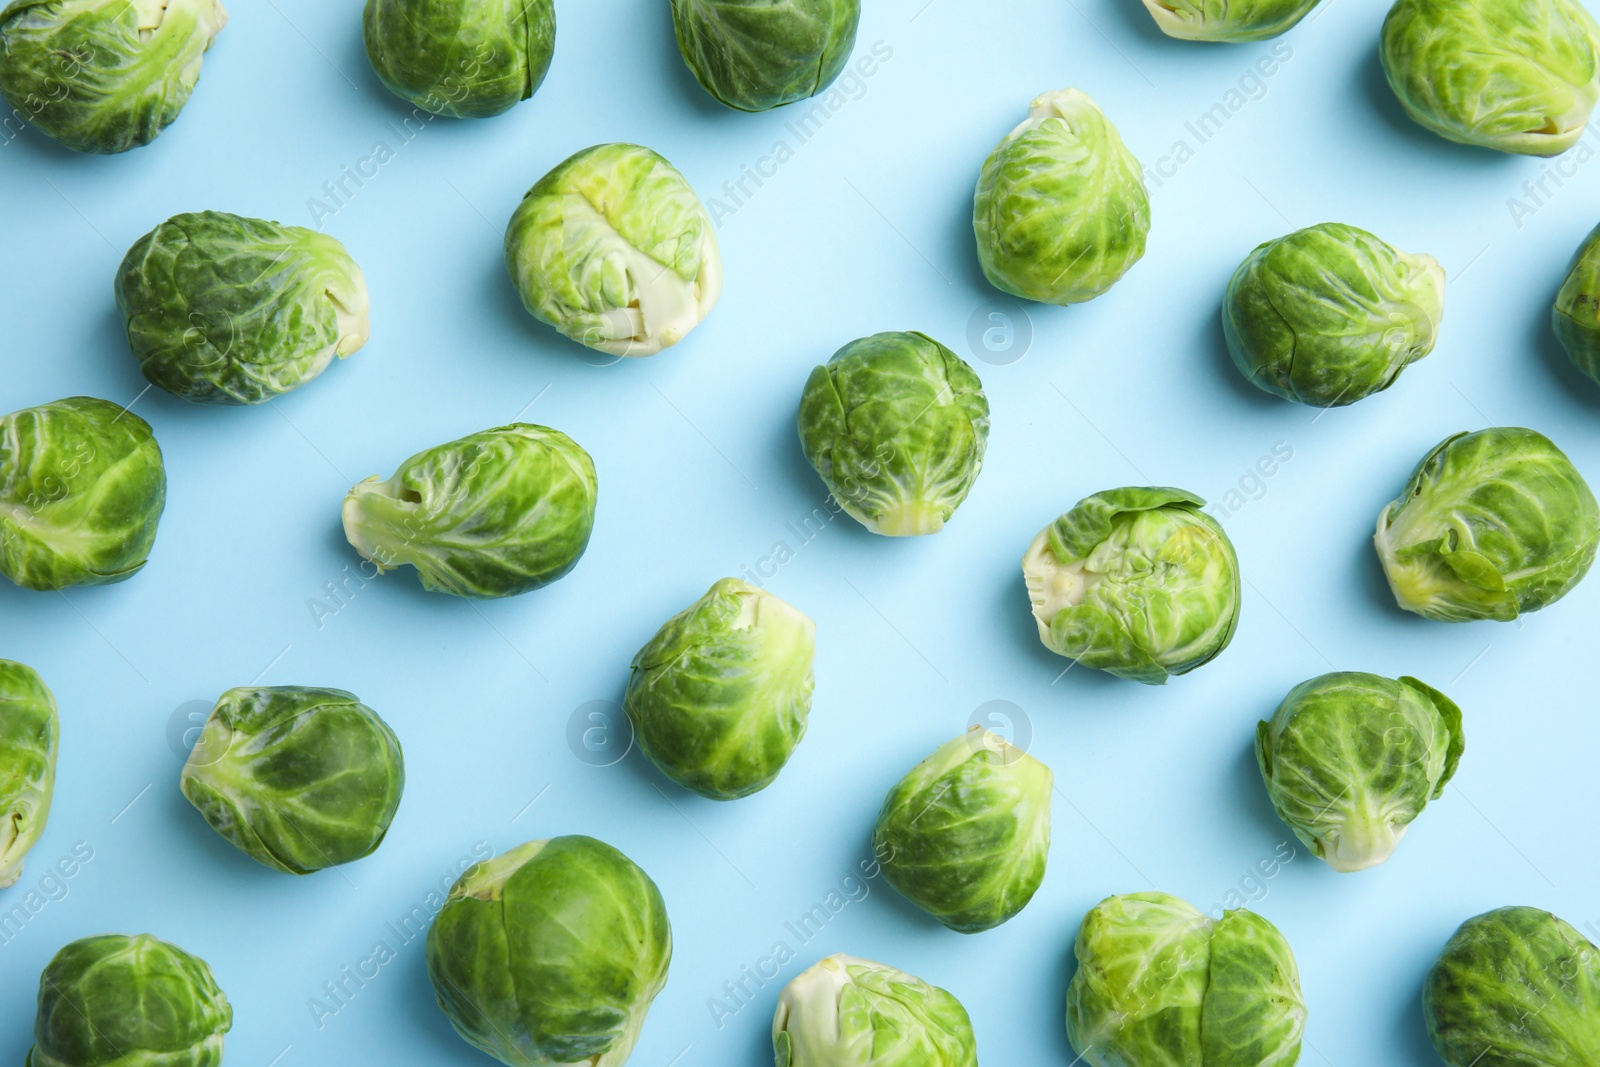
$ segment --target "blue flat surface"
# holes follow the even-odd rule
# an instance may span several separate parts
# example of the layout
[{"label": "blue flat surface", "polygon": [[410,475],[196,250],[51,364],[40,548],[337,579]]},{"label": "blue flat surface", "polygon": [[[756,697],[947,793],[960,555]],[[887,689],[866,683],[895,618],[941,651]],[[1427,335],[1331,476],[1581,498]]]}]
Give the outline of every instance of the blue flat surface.
[{"label": "blue flat surface", "polygon": [[[1061,1012],[1079,918],[1106,894],[1160,888],[1207,907],[1251,901],[1294,945],[1310,1009],[1305,1064],[1434,1065],[1418,1007],[1422,974],[1459,921],[1497,905],[1534,904],[1600,932],[1600,855],[1593,847],[1600,578],[1519,624],[1438,625],[1396,610],[1368,542],[1376,516],[1426,450],[1450,432],[1499,424],[1538,428],[1600,480],[1600,391],[1571,371],[1548,331],[1547,310],[1572,252],[1597,217],[1596,134],[1560,162],[1513,158],[1446,144],[1404,119],[1377,66],[1380,0],[1337,0],[1276,43],[1211,47],[1163,39],[1136,0],[899,0],[868,4],[856,54],[881,56],[803,140],[796,107],[754,116],[725,111],[699,89],[678,59],[665,0],[564,0],[553,70],[536,98],[491,121],[415,118],[369,71],[355,1],[239,0],[185,113],[154,145],[116,158],[77,157],[29,131],[0,148],[0,407],[7,411],[81,393],[129,403],[153,424],[169,465],[170,501],[148,568],[127,584],[53,595],[0,586],[0,655],[35,665],[60,699],[63,739],[54,813],[22,879],[0,905],[41,904],[0,941],[0,1061],[19,1063],[29,1043],[36,974],[67,940],[104,931],[151,931],[207,958],[236,1008],[230,1064],[484,1063],[435,1010],[415,929],[463,864],[534,838],[581,831],[620,846],[660,883],[674,924],[676,956],[632,1062],[645,1067],[760,1064],[780,984],[837,950],[887,961],[953,990],[969,1008],[991,1067],[1071,1062]],[[322,227],[349,246],[372,289],[372,342],[312,385],[259,409],[194,407],[143,386],[112,300],[112,274],[127,246],[169,214],[210,208]],[[728,284],[719,307],[684,344],[656,358],[607,366],[525,315],[503,271],[501,230],[526,187],[574,150],[614,139],[649,144],[677,164],[718,214]],[[1017,562],[1036,530],[1090,491],[1143,482],[1187,487],[1218,503],[1247,579],[1239,634],[1220,660],[1161,689],[1066,666],[1037,642]],[[568,742],[571,723],[620,699],[632,653],[722,575],[754,576],[817,620],[816,700],[808,736],[773,787],[732,805],[701,800],[667,783],[635,753],[614,764]],[[476,604],[424,593],[409,570],[361,585],[337,518],[346,489],[420,449],[521,417],[568,431],[594,455],[602,486],[594,541],[576,571],[552,587],[511,601]],[[392,723],[407,750],[408,789],[386,844],[366,861],[298,880],[263,869],[213,835],[177,791],[186,714],[251,681],[351,688]],[[1442,261],[1451,277],[1439,347],[1388,392],[1326,415],[1254,392],[1227,365],[1217,310],[1230,271],[1261,240],[1336,219]],[[1150,252],[1109,295],[1077,309],[1029,307],[1025,344],[997,354],[970,345],[968,324],[1006,306],[978,273],[970,228],[971,192],[983,157],[1041,92],[1074,85],[1094,96],[1153,175]],[[877,539],[846,519],[802,525],[826,500],[796,443],[793,415],[806,374],[847,340],[884,329],[922,329],[973,358],[994,410],[988,463],[948,530],[914,542]],[[1252,759],[1253,726],[1295,682],[1333,668],[1416,675],[1454,695],[1466,714],[1467,751],[1457,778],[1384,868],[1338,876],[1297,846],[1269,808]],[[894,780],[998,700],[1058,782],[1050,872],[1035,901],[1007,926],[974,937],[948,933],[861,872],[876,807]],[[749,979],[781,943],[795,955],[763,989]],[[74,848],[93,853],[68,879],[43,879]],[[804,940],[791,925],[820,905],[828,920]]]}]

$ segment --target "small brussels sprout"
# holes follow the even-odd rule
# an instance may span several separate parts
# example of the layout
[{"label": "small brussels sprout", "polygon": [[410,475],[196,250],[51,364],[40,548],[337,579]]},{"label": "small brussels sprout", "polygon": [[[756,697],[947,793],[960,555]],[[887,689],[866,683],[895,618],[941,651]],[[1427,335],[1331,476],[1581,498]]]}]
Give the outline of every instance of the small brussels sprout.
[{"label": "small brussels sprout", "polygon": [[1067,994],[1066,1025],[1069,1041],[1090,1067],[1124,1067],[1161,1064],[1176,1067],[1288,1067],[1298,1060],[1306,1016],[1295,958],[1281,933],[1271,923],[1247,909],[1231,910],[1215,921],[1175,896],[1152,892],[1108,897],[1087,914],[1074,941],[1078,965]]},{"label": "small brussels sprout", "polygon": [[146,421],[114,403],[89,397],[74,397],[15,412],[0,419],[0,574],[29,589],[51,590],[124,581],[143,567],[153,544],[165,502],[166,480],[161,452]]},{"label": "small brussels sprout", "polygon": [[425,588],[468,598],[509,597],[541,587],[567,575],[584,553],[592,531],[597,489],[595,470],[589,454],[562,432],[540,426],[518,423],[473,434],[414,455],[386,482],[372,477],[352,488],[343,505],[343,525],[349,543],[383,572],[408,563],[416,568]]},{"label": "small brussels sprout", "polygon": [[1389,83],[1408,115],[1417,123],[1451,141],[1521,154],[1555,156],[1572,147],[1583,133],[1600,91],[1600,28],[1578,0],[1396,0],[1382,27],[1380,58]]},{"label": "small brussels sprout", "polygon": [[1319,0],[1144,0],[1145,5],[1163,33],[1174,38],[1195,41],[1243,43],[1273,38],[1292,28],[1316,7]]},{"label": "small brussels sprout", "polygon": [[973,218],[980,264],[990,283],[1013,296],[1059,305],[1081,303],[1103,294],[1143,256],[1150,224],[1149,201],[1140,165],[1094,100],[1075,88],[1034,99],[1030,116],[1001,141],[984,163],[976,190]]},{"label": "small brussels sprout", "polygon": [[1583,242],[1556,297],[1552,313],[1554,332],[1571,360],[1578,370],[1594,381],[1600,382],[1600,227],[1596,227]]},{"label": "small brussels sprout", "polygon": [[312,230],[215,211],[175,215],[136,242],[123,260],[114,286],[130,346],[147,381],[189,401],[225,404],[258,404],[305,384],[320,375],[336,356],[344,358],[362,347],[368,338],[368,294],[362,273],[338,240]]},{"label": "small brussels sprout", "polygon": [[1555,602],[1575,587],[1591,567],[1600,538],[1600,504],[1570,460],[1545,436],[1524,428],[1493,428],[1447,437],[1421,460],[1402,494],[1380,512],[1373,542],[1399,607],[1432,619],[1454,622],[1487,619],[1507,621]]},{"label": "small brussels sprout", "polygon": [[427,111],[457,118],[491,117],[532,96],[544,80],[552,60],[557,30],[553,0],[367,0],[363,17],[365,47],[371,65],[385,86],[398,96]]},{"label": "small brussels sprout", "polygon": [[666,982],[673,942],[664,903],[654,881],[617,849],[584,835],[531,842],[468,869],[455,884],[426,937],[427,969],[441,1008],[463,1040],[511,1067],[552,1067],[577,1064],[619,1067],[627,1061],[653,1000]]},{"label": "small brussels sprout", "polygon": [[1258,764],[1273,807],[1303,843],[1338,872],[1360,871],[1385,862],[1428,802],[1438,798],[1455,772],[1464,747],[1461,712],[1447,697],[1414,678],[1390,679],[1362,672],[1336,672],[1315,677],[1291,689],[1269,720],[1258,723],[1256,742]]},{"label": "small brussels sprout", "polygon": [[227,12],[217,0],[14,0],[0,14],[0,93],[18,115],[63,146],[85,153],[118,153],[150,143],[177,118],[200,76],[203,54],[227,22]]},{"label": "small brussels sprout", "polygon": [[873,847],[888,881],[916,905],[950,929],[963,933],[977,933],[1006,923],[1028,904],[1044,878],[1050,843],[1050,808],[1053,777],[1048,767],[984,728],[977,727],[945,744],[911,770],[888,794],[879,812],[873,834]]},{"label": "small brussels sprout", "polygon": [[817,95],[837,78],[850,58],[860,17],[860,0],[794,0],[780,5],[764,0],[671,0],[677,42],[686,63],[705,90],[728,107],[750,112],[763,111]]},{"label": "small brussels sprout", "polygon": [[219,835],[262,864],[297,876],[363,858],[373,852],[383,840],[400,801],[404,785],[403,755],[395,734],[378,715],[347,691],[304,687],[244,687],[223,693],[193,748],[180,778],[184,795]]},{"label": "small brussels sprout", "polygon": [[989,406],[976,372],[950,349],[919,332],[882,333],[851,342],[809,375],[800,404],[798,423],[803,452],[843,509],[874,533],[894,536],[938,533],[966,497],[982,467],[989,426]]},{"label": "small brussels sprout", "polygon": [[1565,1067],[1600,1063],[1600,951],[1569,924],[1550,913],[1530,907],[1504,907],[1469,919],[1453,934],[1427,976],[1423,992],[1424,1018],[1436,1052],[1449,1067]]},{"label": "small brussels sprout", "polygon": [[1201,510],[1203,499],[1178,489],[1129,487],[1098,493],[1084,499],[1038,534],[1023,557],[1022,567],[1041,641],[1055,653],[1123,678],[1155,685],[1206,664],[1228,646],[1235,632],[1240,605],[1240,578],[1235,550],[1221,526]]},{"label": "small brussels sprout", "polygon": [[586,149],[565,160],[532,187],[513,214],[504,239],[508,270],[528,312],[578,343],[617,356],[647,357],[681,341],[713,309],[722,289],[722,264],[713,226],[699,198],[682,175],[657,153],[633,144],[605,144]]},{"label": "small brussels sprout", "polygon": [[224,1036],[232,1024],[232,1008],[205,961],[151,935],[106,934],[76,940],[60,950],[41,973],[33,1044],[26,1061],[27,1067],[219,1067],[223,1062]]},{"label": "small brussels sprout", "polygon": [[951,993],[892,967],[841,953],[825,958],[792,980],[781,992],[772,1030],[776,1067],[978,1067],[975,1038],[967,1011]]},{"label": "small brussels sprout", "polygon": [[1390,387],[1407,366],[1432,352],[1443,311],[1445,272],[1431,256],[1406,254],[1357,227],[1330,223],[1310,227],[1258,246],[1235,272],[1227,288],[1223,320],[1227,346],[1237,369],[1258,388],[1287,399],[1322,407],[1343,406]]},{"label": "small brussels sprout", "polygon": [[22,664],[0,658],[0,889],[15,884],[22,872],[26,855],[45,830],[52,799],[59,738],[59,721],[55,698],[35,671]]},{"label": "small brussels sprout", "polygon": [[813,692],[814,623],[783,600],[743,581],[725,577],[694,604],[668,621],[634,658],[624,704],[642,752],[669,778],[696,793],[717,800],[735,800],[763,789],[777,777],[805,733]]}]

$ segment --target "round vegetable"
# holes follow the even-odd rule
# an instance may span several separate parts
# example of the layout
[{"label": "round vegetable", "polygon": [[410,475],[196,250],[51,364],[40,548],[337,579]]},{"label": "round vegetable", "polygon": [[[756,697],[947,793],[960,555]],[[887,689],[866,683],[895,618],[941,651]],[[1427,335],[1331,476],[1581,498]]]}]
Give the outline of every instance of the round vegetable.
[{"label": "round vegetable", "polygon": [[820,961],[788,983],[780,995],[772,1029],[776,1067],[978,1067],[975,1038],[967,1011],[952,994],[893,967],[838,953]]},{"label": "round vegetable", "polygon": [[45,830],[52,800],[59,739],[59,720],[55,698],[35,671],[20,663],[0,658],[0,890],[16,883],[22,873],[25,857]]},{"label": "round vegetable", "polygon": [[130,345],[147,380],[184,400],[225,404],[256,404],[289,391],[318,377],[336,357],[344,358],[362,347],[368,336],[368,294],[362,273],[337,240],[312,230],[217,211],[176,215],[134,243],[120,266],[114,288]]},{"label": "round vegetable", "polygon": [[1223,320],[1227,344],[1236,368],[1257,387],[1290,400],[1323,407],[1347,405],[1391,386],[1405,367],[1431,353],[1443,313],[1445,273],[1431,256],[1402,253],[1364,230],[1331,223],[1314,226],[1258,246],[1234,273],[1227,290]]},{"label": "round vegetable", "polygon": [[426,937],[427,968],[440,1006],[462,1039],[511,1067],[551,1067],[577,1064],[618,1067],[627,1061],[651,1003],[666,981],[673,943],[663,900],[652,880],[619,851],[590,837],[572,836],[532,842],[468,869],[454,886]]},{"label": "round vegetable", "polygon": [[1374,543],[1399,607],[1433,619],[1456,622],[1483,619],[1507,621],[1555,602],[1575,587],[1588,571],[1600,542],[1600,504],[1570,460],[1542,434],[1523,428],[1494,428],[1449,436],[1422,459],[1403,492],[1380,513]]},{"label": "round vegetable", "polygon": [[1129,487],[1092,494],[1039,533],[1023,558],[1022,566],[1041,641],[1054,652],[1121,677],[1155,685],[1207,663],[1227,647],[1235,632],[1240,605],[1240,577],[1234,549],[1223,529],[1202,510],[1204,500],[1178,489]]},{"label": "round vegetable", "polygon": [[800,405],[798,421],[802,450],[842,509],[875,533],[893,536],[938,533],[966,497],[982,467],[989,425],[989,406],[976,372],[949,349],[922,333],[880,333],[848,344],[808,377]]},{"label": "round vegetable", "polygon": [[706,91],[728,107],[746,111],[762,111],[814,96],[831,84],[843,70],[853,48],[860,14],[860,0],[789,0],[783,4],[767,0],[671,0],[676,37],[685,62]]},{"label": "round vegetable", "polygon": [[364,45],[373,69],[391,92],[426,111],[463,119],[499,115],[534,94],[546,76],[552,60],[557,31],[553,0],[367,0],[363,16]]},{"label": "round vegetable", "polygon": [[1161,31],[1171,37],[1187,40],[1217,42],[1250,42],[1276,37],[1296,25],[1316,6],[1319,0],[1143,0]]},{"label": "round vegetable", "polygon": [[146,421],[108,400],[74,397],[12,413],[0,419],[0,573],[21,586],[42,591],[127,580],[145,565],[165,503],[166,480],[161,452]]},{"label": "round vegetable", "polygon": [[1556,297],[1552,313],[1553,328],[1558,339],[1576,368],[1595,382],[1600,382],[1600,227],[1596,227],[1583,242]]}]

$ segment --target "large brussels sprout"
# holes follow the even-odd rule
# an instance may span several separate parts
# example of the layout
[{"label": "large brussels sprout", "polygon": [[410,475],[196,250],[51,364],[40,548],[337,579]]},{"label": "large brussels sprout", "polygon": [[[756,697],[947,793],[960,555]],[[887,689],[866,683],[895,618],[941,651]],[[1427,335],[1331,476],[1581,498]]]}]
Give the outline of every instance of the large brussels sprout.
[{"label": "large brussels sprout", "polygon": [[873,834],[873,846],[887,880],[917,906],[954,931],[965,933],[982,932],[1007,922],[1028,904],[1044,878],[1050,843],[1050,810],[1053,775],[1047,766],[983,728],[977,727],[945,744],[911,770],[888,794],[879,812]]},{"label": "large brussels sprout", "polygon": [[803,452],[841,507],[875,533],[896,536],[938,533],[966,497],[982,467],[989,425],[989,406],[976,372],[950,349],[921,333],[892,331],[853,341],[811,372],[802,396],[797,420]]},{"label": "large brussels sprout", "polygon": [[1258,723],[1255,751],[1272,806],[1303,843],[1338,872],[1359,871],[1385,862],[1428,802],[1441,796],[1465,749],[1461,712],[1447,697],[1414,678],[1390,679],[1360,671],[1323,674],[1292,688],[1269,720]]},{"label": "large brussels sprout", "polygon": [[1383,24],[1380,54],[1387,80],[1410,118],[1450,141],[1514,153],[1553,157],[1572,147],[1583,133],[1600,91],[1600,28],[1578,0],[1397,0]]},{"label": "large brussels sprout", "polygon": [[668,621],[634,658],[624,704],[642,752],[665,774],[681,785],[711,799],[731,800],[762,790],[777,777],[805,733],[813,692],[814,623],[781,599],[739,579],[724,578],[694,604]]},{"label": "large brussels sprout", "polygon": [[440,1006],[462,1039],[511,1067],[619,1067],[628,1060],[651,1003],[666,981],[673,943],[664,903],[652,879],[618,850],[587,836],[569,836],[527,843],[499,857],[474,865],[457,881],[427,935],[426,964]]},{"label": "large brussels sprout", "polygon": [[1600,382],[1600,227],[1596,227],[1583,242],[1556,297],[1552,313],[1553,328],[1557,337],[1574,365],[1593,381]]},{"label": "large brussels sprout", "polygon": [[1600,1063],[1600,951],[1569,924],[1550,913],[1530,907],[1505,907],[1468,919],[1449,940],[1426,978],[1423,994],[1424,1019],[1436,1051],[1449,1067],[1583,1067]]},{"label": "large brussels sprout", "polygon": [[1209,662],[1229,644],[1235,632],[1240,605],[1240,578],[1234,548],[1221,526],[1201,510],[1202,499],[1178,489],[1130,487],[1100,492],[1084,499],[1037,535],[1021,562],[1041,641],[1052,651],[1124,678],[1155,685]]},{"label": "large brussels sprout", "polygon": [[705,90],[728,107],[746,111],[763,111],[816,95],[833,82],[843,70],[853,48],[860,14],[860,0],[792,0],[779,4],[769,0],[671,0],[677,42],[686,63]]},{"label": "large brussels sprout", "polygon": [[1421,460],[1402,494],[1380,512],[1374,542],[1390,586],[1400,607],[1429,618],[1452,622],[1485,619],[1507,621],[1555,602],[1577,585],[1591,567],[1600,537],[1600,504],[1570,460],[1545,436],[1524,428],[1491,428],[1447,437]]},{"label": "large brussels sprout", "polygon": [[1251,42],[1276,37],[1296,25],[1316,6],[1319,0],[1143,0],[1161,31],[1169,36],[1185,40],[1215,42]]},{"label": "large brussels sprout", "polygon": [[130,345],[147,380],[171,393],[191,401],[227,404],[256,404],[303,385],[321,374],[336,357],[344,358],[362,347],[368,336],[368,295],[363,275],[338,240],[312,230],[217,211],[175,215],[138,240],[129,250],[118,271],[114,289]]},{"label": "large brussels sprout", "polygon": [[1067,89],[1034,99],[1030,116],[1002,140],[984,163],[976,190],[973,218],[980,264],[990,283],[1015,296],[1057,305],[1080,304],[1104,293],[1143,256],[1150,224],[1149,201],[1140,165],[1093,100],[1077,89]]},{"label": "large brussels sprout", "polygon": [[151,935],[106,934],[76,940],[60,950],[42,972],[32,1046],[25,1067],[216,1067],[223,1063],[224,1036],[232,1025],[232,1008],[205,961]]},{"label": "large brussels sprout", "polygon": [[147,423],[124,408],[97,398],[74,397],[15,412],[0,419],[0,573],[19,585],[41,591],[125,581],[143,567],[151,550],[165,501],[166,481],[161,452]]},{"label": "large brussels sprout", "polygon": [[487,117],[499,114],[533,95],[546,76],[552,60],[556,33],[556,17],[552,0],[366,0],[363,23],[366,52],[378,77],[394,94],[430,112],[455,117]]},{"label": "large brussels sprout", "polygon": [[1431,256],[1406,254],[1356,226],[1330,223],[1313,226],[1258,246],[1235,272],[1227,288],[1223,320],[1227,344],[1236,368],[1257,387],[1290,400],[1323,407],[1347,405],[1389,387],[1407,366],[1432,351],[1443,312],[1445,273]]},{"label": "large brussels sprout", "polygon": [[118,153],[150,143],[178,117],[200,75],[204,52],[227,22],[227,12],[217,0],[15,0],[0,13],[0,92],[15,112],[51,138],[72,149],[91,153]]},{"label": "large brussels sprout", "polygon": [[45,829],[52,799],[59,738],[59,721],[55,698],[35,671],[22,664],[0,658],[0,889],[14,885],[22,873],[25,857]]},{"label": "large brussels sprout", "polygon": [[566,159],[530,189],[512,216],[504,239],[508,270],[528,312],[590,348],[619,356],[649,356],[679,342],[710,312],[722,290],[722,262],[712,223],[695,191],[673,166],[652,150],[631,144],[605,144],[586,149]]},{"label": "large brussels sprout", "polygon": [[792,980],[781,993],[772,1029],[776,1067],[978,1067],[975,1037],[967,1011],[951,993],[890,966],[841,954],[825,958]]},{"label": "large brussels sprout", "polygon": [[1245,909],[1233,910],[1214,920],[1175,896],[1154,892],[1108,897],[1086,915],[1075,940],[1077,967],[1067,994],[1066,1025],[1069,1041],[1091,1067],[1291,1067],[1298,1059],[1306,1017],[1295,959],[1283,936],[1269,921]]},{"label": "large brussels sprout", "polygon": [[584,553],[592,531],[597,489],[595,470],[589,454],[562,432],[540,426],[518,423],[481,432],[415,454],[386,482],[372,477],[352,488],[343,505],[343,524],[348,541],[381,572],[407,564],[416,567],[425,589],[466,597],[489,598],[515,595],[547,585],[568,573]]},{"label": "large brussels sprout", "polygon": [[283,872],[301,875],[359,859],[373,852],[383,840],[400,801],[405,779],[402,752],[395,734],[378,715],[347,691],[304,687],[244,687],[224,692],[203,729],[182,772],[181,790],[216,832],[255,860]]}]

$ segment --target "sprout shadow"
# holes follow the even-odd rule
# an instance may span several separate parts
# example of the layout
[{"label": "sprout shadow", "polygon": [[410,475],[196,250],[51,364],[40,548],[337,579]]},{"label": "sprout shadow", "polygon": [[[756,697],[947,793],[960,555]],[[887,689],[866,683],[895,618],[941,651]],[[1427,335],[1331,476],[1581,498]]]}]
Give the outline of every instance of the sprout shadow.
[{"label": "sprout shadow", "polygon": [[[1573,402],[1593,413],[1600,413],[1600,388],[1577,368],[1556,336],[1551,324],[1551,308],[1556,293],[1552,290],[1550,302],[1540,305],[1530,320],[1530,346]],[[1557,281],[1557,292],[1561,283]]]},{"label": "sprout shadow", "polygon": [[1256,753],[1253,730],[1249,743],[1243,746],[1233,772],[1226,781],[1237,793],[1232,799],[1234,807],[1242,813],[1247,813],[1252,822],[1271,835],[1292,836],[1292,831],[1282,821],[1273,807],[1264,785]]},{"label": "sprout shadow", "polygon": [[1140,38],[1147,43],[1180,51],[1204,48],[1207,42],[1184,41],[1170,36],[1162,31],[1144,4],[1138,0],[1119,0],[1111,5],[1117,16]]},{"label": "sprout shadow", "polygon": [[1396,600],[1370,538],[1364,538],[1359,541],[1354,553],[1354,565],[1359,571],[1354,580],[1371,603],[1390,618],[1400,618],[1422,621],[1420,617],[1401,608]]},{"label": "sprout shadow", "polygon": [[[1078,969],[1075,947],[1076,930],[1074,929],[1065,949],[1060,956],[1055,973],[1059,995],[1055,1001],[1059,1004],[1066,1004],[1071,982]],[[1058,1062],[1073,1063],[1081,1061],[1082,1056],[1072,1045],[1064,1025],[1059,1025],[1053,1028],[1062,1058]]]},{"label": "sprout shadow", "polygon": [[686,61],[678,45],[671,4],[659,4],[654,6],[657,14],[653,24],[661,36],[656,46],[670,72],[669,77],[676,95],[693,110],[698,118],[715,120],[730,116],[737,117],[744,113],[723,104],[701,85]]},{"label": "sprout shadow", "polygon": [[364,32],[360,24],[356,22],[345,43],[341,63],[337,69],[342,72],[348,72],[349,78],[368,99],[386,113],[398,117],[408,116],[420,110],[412,103],[393,93],[378,76],[369,59],[365,44]]},{"label": "sprout shadow", "polygon": [[461,1058],[466,1046],[439,1005],[427,968],[422,960],[415,960],[409,965],[385,969],[382,974],[394,969],[404,975],[394,1002],[400,1013],[416,1021],[413,1032],[417,1039],[424,1041],[428,1047],[413,1050],[419,1054],[412,1058],[419,1062],[456,1062]]},{"label": "sprout shadow", "polygon": [[[974,225],[972,195],[967,195],[958,199],[952,207],[953,215],[951,222],[954,247],[964,250],[958,257],[960,281],[964,281],[972,288],[974,296],[980,300],[990,297],[1000,298],[1008,296],[992,286],[985,275],[977,255]],[[1030,310],[1034,307],[1045,308],[1049,305],[1029,303]],[[979,179],[976,170],[973,174],[974,184]],[[998,144],[1002,132],[995,137]]]},{"label": "sprout shadow", "polygon": [[1262,411],[1281,410],[1289,402],[1252,384],[1235,364],[1229,349],[1222,321],[1223,311],[1219,310],[1217,315],[1207,320],[1200,332],[1198,343],[1207,349],[1216,372],[1227,384],[1227,388],[1243,402]]},{"label": "sprout shadow", "polygon": [[1418,991],[1413,998],[1408,998],[1395,1021],[1396,1037],[1395,1046],[1401,1053],[1403,1061],[1413,1067],[1437,1067],[1441,1061],[1427,1032],[1422,1005],[1422,994],[1423,982],[1419,980],[1414,986]]},{"label": "sprout shadow", "polygon": [[[95,368],[98,388],[110,389],[112,395],[108,398],[118,403],[129,404],[144,392],[149,384],[140,371],[138,360],[130,350],[124,320],[120,310],[112,300],[98,317],[91,338],[94,349],[107,353],[101,366]],[[179,401],[163,390],[151,389],[146,399],[177,401],[184,408],[193,407],[187,402]]]}]

